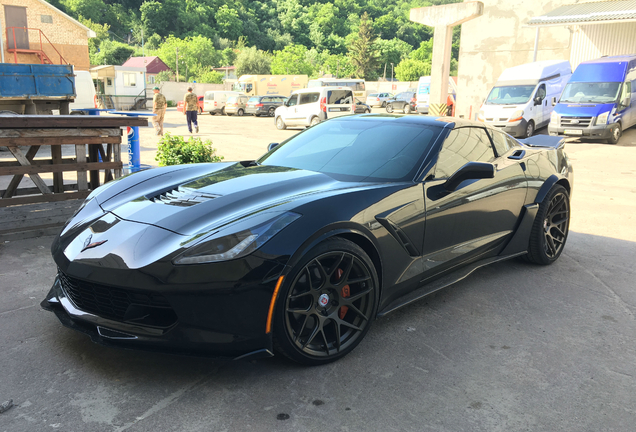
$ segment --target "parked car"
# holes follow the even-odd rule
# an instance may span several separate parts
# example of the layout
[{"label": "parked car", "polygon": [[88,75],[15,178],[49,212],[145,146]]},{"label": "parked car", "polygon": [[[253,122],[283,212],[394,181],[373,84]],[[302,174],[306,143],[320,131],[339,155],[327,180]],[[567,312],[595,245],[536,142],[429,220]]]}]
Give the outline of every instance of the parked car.
[{"label": "parked car", "polygon": [[571,67],[568,60],[550,60],[530,63],[521,65],[504,70],[481,107],[478,116],[479,120],[500,128],[510,135],[521,138],[533,135],[536,130],[548,125],[553,110],[552,99],[560,96],[571,75]]},{"label": "parked car", "polygon": [[225,109],[226,115],[232,115],[236,114],[238,116],[243,116],[245,112],[246,106],[248,101],[248,97],[244,95],[237,96],[231,96],[227,98]]},{"label": "parked car", "polygon": [[368,105],[362,102],[358,99],[355,99],[356,104],[355,107],[355,114],[364,113],[370,113],[372,108]]},{"label": "parked car", "polygon": [[289,126],[312,126],[322,121],[332,118],[344,115],[353,114],[355,110],[354,97],[351,88],[347,87],[313,87],[294,91],[285,104],[275,110],[275,123],[278,129],[285,129]]},{"label": "parked car", "polygon": [[565,249],[570,217],[570,192],[573,186],[572,169],[561,138],[542,135],[520,142],[493,127],[464,119],[375,115],[337,117],[290,138],[257,160],[166,166],[136,173],[95,189],[54,240],[51,248],[57,271],[52,288],[41,303],[65,325],[104,345],[187,353],[205,353],[246,359],[282,354],[302,364],[317,365],[335,361],[352,351],[364,338],[375,319],[462,279],[482,266],[519,256],[542,266],[554,263]]},{"label": "parked car", "polygon": [[[199,105],[198,113],[201,114],[203,110],[204,106],[204,96],[198,96],[198,107]],[[185,101],[181,100],[177,102],[177,111],[179,112],[183,112],[184,102]]]},{"label": "parked car", "polygon": [[389,99],[386,104],[386,110],[389,114],[397,110],[402,110],[405,114],[409,114],[412,112],[416,112],[417,106],[416,91],[406,91],[398,94],[392,98]]},{"label": "parked car", "polygon": [[551,114],[548,130],[550,135],[566,136],[583,138],[606,139],[608,143],[615,144],[619,141],[623,130],[636,125],[636,55],[605,57],[580,63],[570,78],[557,103],[558,96],[550,101],[549,105],[557,104]]},{"label": "parked car", "polygon": [[207,91],[204,95],[204,105],[203,110],[210,113],[212,115],[219,113],[225,116],[225,105],[228,98],[232,96],[238,96],[243,94],[235,91]]},{"label": "parked car", "polygon": [[246,114],[252,114],[256,116],[267,115],[273,118],[276,108],[283,105],[287,99],[286,97],[279,95],[268,95],[266,96],[254,96],[249,99],[245,111]]},{"label": "parked car", "polygon": [[372,107],[380,107],[384,108],[388,100],[394,96],[392,93],[388,93],[373,93],[368,95],[366,99],[366,104]]}]

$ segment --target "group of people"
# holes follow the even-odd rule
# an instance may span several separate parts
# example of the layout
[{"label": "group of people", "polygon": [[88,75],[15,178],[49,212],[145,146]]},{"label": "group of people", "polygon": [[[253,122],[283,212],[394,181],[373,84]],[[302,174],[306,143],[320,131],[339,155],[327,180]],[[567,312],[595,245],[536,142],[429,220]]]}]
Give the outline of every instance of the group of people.
[{"label": "group of people", "polygon": [[[193,131],[193,125],[195,133],[199,133],[199,129],[197,117],[198,113],[198,99],[197,95],[193,93],[192,87],[188,87],[187,92],[184,97],[183,113],[186,117],[188,129],[191,134]],[[156,116],[153,118],[153,122],[155,129],[157,135],[163,136],[163,126],[165,114],[167,106],[167,101],[164,95],[160,93],[159,87],[155,86],[153,90],[154,91],[153,102],[153,112]]]}]

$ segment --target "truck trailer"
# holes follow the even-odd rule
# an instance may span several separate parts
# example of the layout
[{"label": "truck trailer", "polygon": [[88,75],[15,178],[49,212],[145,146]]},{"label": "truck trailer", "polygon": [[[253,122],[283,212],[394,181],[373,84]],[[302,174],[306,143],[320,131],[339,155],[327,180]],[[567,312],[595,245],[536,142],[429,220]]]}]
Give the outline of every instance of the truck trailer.
[{"label": "truck trailer", "polygon": [[294,91],[307,87],[308,79],[308,75],[242,75],[238,80],[235,86],[235,91],[241,92],[248,96],[255,96],[278,95],[288,97]]}]

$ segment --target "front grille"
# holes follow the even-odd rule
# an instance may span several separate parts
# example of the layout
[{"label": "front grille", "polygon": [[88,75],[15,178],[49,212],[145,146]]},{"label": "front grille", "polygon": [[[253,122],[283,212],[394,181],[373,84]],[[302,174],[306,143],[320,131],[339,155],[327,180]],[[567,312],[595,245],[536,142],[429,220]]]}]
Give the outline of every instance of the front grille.
[{"label": "front grille", "polygon": [[69,276],[59,270],[58,275],[63,291],[78,309],[102,317],[117,321],[128,322],[156,327],[168,327],[176,322],[177,316],[164,296],[160,294],[139,292],[132,290],[112,287],[80,280]]},{"label": "front grille", "polygon": [[578,127],[589,127],[594,117],[560,117],[560,126],[565,127],[571,126]]}]

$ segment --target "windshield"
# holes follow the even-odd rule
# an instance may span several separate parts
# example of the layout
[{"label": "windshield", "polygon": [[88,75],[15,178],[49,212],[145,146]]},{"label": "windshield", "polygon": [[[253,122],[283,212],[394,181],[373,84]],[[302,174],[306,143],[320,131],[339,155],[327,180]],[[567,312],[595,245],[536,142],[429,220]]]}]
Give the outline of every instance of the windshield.
[{"label": "windshield", "polygon": [[512,86],[494,87],[491,91],[486,101],[487,104],[504,105],[515,105],[527,103],[536,87],[533,85],[525,85],[523,86]]},{"label": "windshield", "polygon": [[621,83],[615,82],[610,82],[608,83],[568,83],[563,92],[560,102],[569,103],[609,103],[617,100]]},{"label": "windshield", "polygon": [[327,121],[311,128],[295,136],[262,157],[258,162],[264,165],[285,167],[308,170],[333,175],[338,175],[349,181],[408,181],[413,179],[420,165],[439,131],[438,127],[399,123],[394,120],[376,121],[347,119],[338,121]]}]

